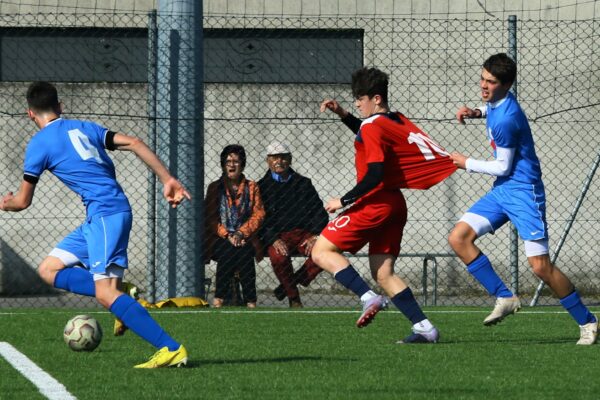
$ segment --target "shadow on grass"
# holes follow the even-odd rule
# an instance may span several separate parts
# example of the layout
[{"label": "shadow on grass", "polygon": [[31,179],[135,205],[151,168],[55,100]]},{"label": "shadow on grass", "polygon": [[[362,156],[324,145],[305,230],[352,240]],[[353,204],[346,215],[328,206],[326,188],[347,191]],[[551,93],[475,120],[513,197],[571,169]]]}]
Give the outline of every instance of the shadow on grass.
[{"label": "shadow on grass", "polygon": [[471,344],[473,343],[502,344],[525,345],[529,346],[532,345],[559,344],[569,344],[567,343],[575,344],[578,338],[572,337],[564,337],[560,338],[548,338],[544,339],[528,338],[506,339],[491,338],[489,339],[476,339],[444,340],[435,345],[454,344],[463,344],[467,343]]},{"label": "shadow on grass", "polygon": [[282,363],[286,363],[302,361],[318,361],[320,362],[325,361],[332,362],[330,361],[351,362],[356,362],[361,361],[355,358],[339,358],[333,357],[311,356],[293,356],[291,357],[281,357],[259,358],[235,359],[224,359],[202,360],[193,360],[188,362],[188,367],[194,367],[210,365],[244,364]]}]

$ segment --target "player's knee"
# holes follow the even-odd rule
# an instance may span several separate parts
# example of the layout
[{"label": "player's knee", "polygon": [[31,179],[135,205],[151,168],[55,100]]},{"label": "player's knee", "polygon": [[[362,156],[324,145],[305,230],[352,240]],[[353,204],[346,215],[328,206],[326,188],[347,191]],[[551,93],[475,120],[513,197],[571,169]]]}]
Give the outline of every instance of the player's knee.
[{"label": "player's knee", "polygon": [[331,253],[326,249],[321,247],[317,247],[315,246],[312,251],[311,253],[311,257],[315,264],[316,264],[322,268],[322,266],[326,264],[328,258],[328,254]]},{"label": "player's knee", "polygon": [[394,275],[384,274],[372,272],[372,278],[377,282],[378,286],[383,287],[383,288],[387,287],[393,276]]},{"label": "player's knee", "polygon": [[106,298],[100,295],[96,295],[96,298],[99,304],[106,309],[109,309],[112,303],[109,303]]},{"label": "player's knee", "polygon": [[530,263],[533,273],[538,277],[544,281],[546,281],[550,276],[554,267],[550,262],[542,259],[530,258]]},{"label": "player's knee", "polygon": [[548,279],[550,275],[550,271],[548,268],[541,266],[532,266],[532,270],[535,275],[539,278],[545,282],[547,282]]},{"label": "player's knee", "polygon": [[38,274],[43,281],[50,285],[54,285],[54,282],[56,274],[55,273],[51,273],[47,265],[42,264],[38,267]]},{"label": "player's knee", "polygon": [[60,268],[47,260],[45,260],[38,266],[38,274],[43,281],[52,286],[53,286],[55,281],[56,275],[61,268]]},{"label": "player's knee", "polygon": [[113,292],[111,291],[102,290],[97,287],[96,288],[96,298],[99,303],[106,309],[110,309],[110,307],[116,298]]},{"label": "player's knee", "polygon": [[468,250],[473,246],[477,236],[476,232],[467,224],[463,222],[459,222],[453,229],[448,237],[448,242],[454,251],[459,255],[464,252]]},{"label": "player's knee", "polygon": [[458,251],[464,247],[465,247],[467,240],[466,242],[466,237],[463,235],[455,228],[456,229],[453,229],[448,237],[448,242],[451,247],[454,251]]}]

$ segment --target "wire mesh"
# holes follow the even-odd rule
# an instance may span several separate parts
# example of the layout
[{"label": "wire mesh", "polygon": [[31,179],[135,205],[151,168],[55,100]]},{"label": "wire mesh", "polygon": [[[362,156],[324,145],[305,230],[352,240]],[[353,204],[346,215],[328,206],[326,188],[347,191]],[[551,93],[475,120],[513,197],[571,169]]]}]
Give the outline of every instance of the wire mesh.
[{"label": "wire mesh", "polygon": [[[503,20],[434,19],[363,17],[204,16],[204,29],[236,29],[243,39],[244,29],[270,29],[275,36],[280,29],[362,30],[363,64],[380,68],[390,74],[390,107],[402,112],[445,147],[482,159],[492,157],[486,141],[484,121],[471,121],[465,127],[456,123],[453,115],[460,105],[480,106],[478,83],[482,61],[491,54],[507,51],[507,23]],[[598,20],[571,21],[518,21],[517,42],[519,99],[530,121],[546,184],[551,250],[562,232],[600,148],[597,131],[600,100],[598,86],[600,76]],[[204,84],[204,187],[222,176],[219,155],[226,144],[244,145],[248,160],[243,174],[255,181],[267,173],[266,146],[274,140],[288,144],[293,156],[292,168],[310,180],[322,200],[343,195],[355,182],[352,133],[332,115],[318,113],[318,105],[323,98],[336,98],[346,109],[353,109],[349,84],[223,83]],[[464,211],[491,187],[494,178],[458,172],[441,184],[427,191],[404,191],[410,213],[395,271],[409,282],[420,301],[435,299],[437,305],[490,305],[492,300],[466,272],[447,244],[447,234]],[[26,212],[0,215],[0,304],[8,306],[79,306],[93,304],[86,299],[56,292],[34,277],[36,266],[62,237],[83,221],[84,212],[79,200],[48,173],[39,182],[34,203]],[[68,117],[98,121],[109,129],[136,135],[151,143],[148,126],[157,117],[148,112],[147,97],[152,88],[145,83],[56,82]],[[588,299],[598,297],[598,179],[594,179],[556,262]],[[151,238],[149,232],[148,172],[132,154],[113,152],[119,179],[130,199],[135,215],[129,250],[130,264],[127,279],[145,289],[169,283],[161,281],[148,282]],[[24,113],[27,82],[1,81],[0,127],[2,192],[17,189],[21,177],[24,148],[35,129]],[[147,27],[148,16],[135,14],[95,14],[88,17],[79,13],[75,19],[68,14],[3,15],[0,26],[27,28],[33,38],[42,27],[49,43],[53,34],[68,27]],[[357,301],[328,274],[323,272],[299,292],[304,306],[353,306]],[[510,248],[508,226],[479,240],[478,245],[489,256],[500,276],[510,283]],[[272,292],[279,284],[268,257],[255,264],[258,306],[289,306],[285,298],[278,300]],[[37,47],[39,79],[50,79],[59,68],[84,68],[89,60],[53,58],[52,52]],[[532,296],[539,281],[530,270],[520,242],[518,258],[519,292],[525,299]],[[373,287],[365,250],[349,259]],[[239,66],[250,59],[260,61],[264,46],[257,44],[238,53]],[[217,266],[215,261],[205,264],[209,299],[213,299]],[[227,297],[226,304],[246,303],[235,289]],[[547,289],[542,293],[541,304],[552,304],[556,301]],[[291,259],[296,272],[306,259],[297,255]],[[436,270],[430,260],[425,274],[424,257],[435,255]],[[16,57],[16,63],[24,54],[2,52],[2,58]],[[231,68],[230,59],[226,59],[221,68]],[[138,60],[147,67],[148,60]],[[104,57],[110,59],[111,48]]]}]

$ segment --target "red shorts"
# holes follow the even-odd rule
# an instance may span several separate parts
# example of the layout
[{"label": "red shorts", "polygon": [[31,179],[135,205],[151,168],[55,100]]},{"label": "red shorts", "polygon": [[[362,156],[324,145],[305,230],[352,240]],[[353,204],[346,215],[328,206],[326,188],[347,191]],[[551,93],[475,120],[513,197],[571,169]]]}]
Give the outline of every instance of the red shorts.
[{"label": "red shorts", "polygon": [[398,257],[404,227],[407,219],[407,211],[405,199],[400,191],[381,190],[363,197],[348,209],[333,220],[325,227],[321,234],[340,249],[354,254],[368,243],[369,247],[369,254],[389,254]]}]

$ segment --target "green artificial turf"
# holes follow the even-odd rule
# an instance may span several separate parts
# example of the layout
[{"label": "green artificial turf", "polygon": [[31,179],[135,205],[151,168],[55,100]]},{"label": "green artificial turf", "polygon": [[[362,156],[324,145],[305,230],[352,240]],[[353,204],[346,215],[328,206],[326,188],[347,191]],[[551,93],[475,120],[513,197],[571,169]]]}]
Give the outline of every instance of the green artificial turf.
[{"label": "green artificial turf", "polygon": [[[399,345],[394,343],[409,333],[410,325],[398,312],[381,312],[372,324],[362,330],[353,326],[359,311],[338,309],[266,310],[249,311],[233,308],[218,310],[196,310],[158,311],[151,314],[171,335],[187,347],[190,357],[187,368],[148,370],[132,369],[133,365],[145,361],[155,349],[130,332],[123,337],[112,337],[112,316],[106,312],[93,313],[105,331],[101,345],[91,353],[72,352],[62,340],[62,328],[69,318],[87,310],[6,310],[0,313],[0,342],[8,342],[66,387],[78,399],[441,399],[595,399],[599,398],[600,346],[575,346],[580,331],[569,316],[556,308],[527,309],[494,327],[483,327],[482,321],[489,309],[465,308],[433,308],[425,310],[441,332],[440,343],[433,345]],[[0,356],[0,399],[32,399],[43,398],[36,388]]]}]

